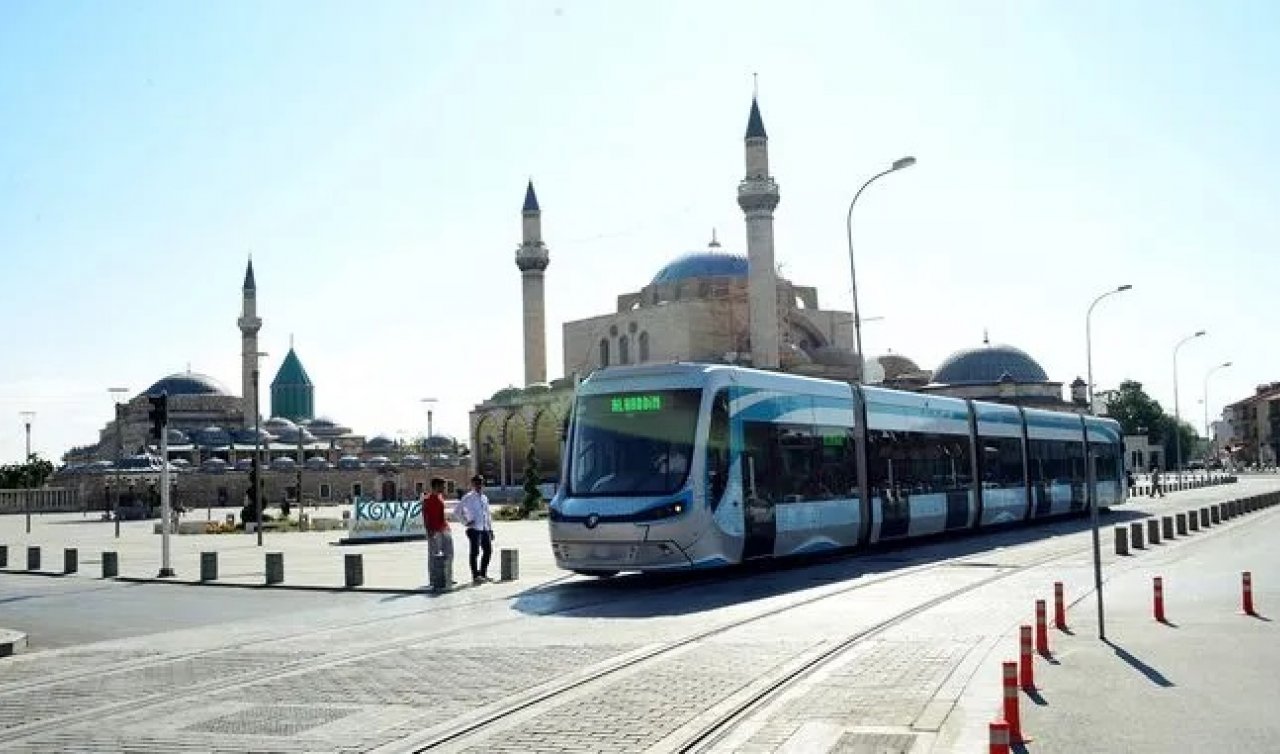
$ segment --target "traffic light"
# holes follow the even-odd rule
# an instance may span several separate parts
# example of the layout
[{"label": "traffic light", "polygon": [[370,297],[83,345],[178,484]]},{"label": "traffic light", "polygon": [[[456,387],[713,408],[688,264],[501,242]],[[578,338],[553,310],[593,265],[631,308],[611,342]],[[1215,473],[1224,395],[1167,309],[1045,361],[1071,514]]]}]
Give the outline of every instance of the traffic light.
[{"label": "traffic light", "polygon": [[151,431],[151,436],[158,444],[162,438],[168,421],[167,393],[148,396],[151,408],[148,414],[152,424]]}]

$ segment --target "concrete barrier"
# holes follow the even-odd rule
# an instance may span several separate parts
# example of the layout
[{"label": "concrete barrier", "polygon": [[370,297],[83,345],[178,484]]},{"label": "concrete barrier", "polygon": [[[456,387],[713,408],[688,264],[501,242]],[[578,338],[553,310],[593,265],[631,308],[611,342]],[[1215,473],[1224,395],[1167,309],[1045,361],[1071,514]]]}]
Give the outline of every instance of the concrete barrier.
[{"label": "concrete barrier", "polygon": [[1116,526],[1114,529],[1114,546],[1116,555],[1129,555],[1128,536],[1128,529],[1123,526]]},{"label": "concrete barrier", "polygon": [[346,588],[354,588],[362,586],[364,582],[363,563],[362,554],[358,553],[349,553],[344,555],[344,584]]},{"label": "concrete barrier", "polygon": [[104,551],[102,554],[102,578],[116,578],[119,572],[118,553],[113,551]]},{"label": "concrete barrier", "polygon": [[1186,515],[1189,529],[1194,532],[1200,530],[1199,521],[1199,512],[1195,509],[1186,512]]},{"label": "concrete barrier", "polygon": [[1168,515],[1162,517],[1161,521],[1162,527],[1162,535],[1164,539],[1169,540],[1174,539],[1174,521],[1172,516],[1166,516]]},{"label": "concrete barrier", "polygon": [[1142,522],[1132,522],[1130,525],[1130,536],[1131,544],[1134,549],[1145,549],[1143,533],[1143,526]]},{"label": "concrete barrier", "polygon": [[215,551],[205,551],[200,553],[200,581],[205,582],[218,580],[218,553]]},{"label": "concrete barrier", "polygon": [[500,573],[502,581],[513,581],[519,579],[519,565],[518,550],[514,549],[502,549],[500,553]]},{"label": "concrete barrier", "polygon": [[1201,528],[1208,529],[1211,524],[1211,516],[1208,507],[1202,507],[1199,511],[1199,515]]},{"label": "concrete barrier", "polygon": [[8,545],[0,545],[0,568],[8,568]]},{"label": "concrete barrier", "polygon": [[1175,514],[1176,532],[1178,536],[1188,536],[1187,523],[1187,517],[1185,513],[1179,513]]},{"label": "concrete barrier", "polygon": [[1216,525],[1222,522],[1221,505],[1215,504],[1210,506],[1211,523]]},{"label": "concrete barrier", "polygon": [[266,553],[265,558],[265,584],[270,585],[282,583],[284,579],[284,562],[283,553],[279,552]]},{"label": "concrete barrier", "polygon": [[63,574],[72,574],[78,572],[78,550],[75,548],[64,548]]},{"label": "concrete barrier", "polygon": [[1160,544],[1160,531],[1159,526],[1160,522],[1155,517],[1147,520],[1147,540],[1152,545]]},{"label": "concrete barrier", "polygon": [[41,549],[37,546],[29,546],[27,549],[27,571],[39,571],[41,567]]}]

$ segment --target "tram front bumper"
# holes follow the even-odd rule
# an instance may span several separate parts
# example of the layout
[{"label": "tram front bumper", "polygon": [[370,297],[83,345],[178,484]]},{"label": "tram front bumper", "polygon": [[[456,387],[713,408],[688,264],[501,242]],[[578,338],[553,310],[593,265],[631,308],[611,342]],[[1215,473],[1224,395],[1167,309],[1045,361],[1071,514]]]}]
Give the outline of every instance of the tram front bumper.
[{"label": "tram front bumper", "polygon": [[673,541],[558,541],[551,544],[558,568],[569,570],[641,570],[686,568],[692,565],[690,558]]}]

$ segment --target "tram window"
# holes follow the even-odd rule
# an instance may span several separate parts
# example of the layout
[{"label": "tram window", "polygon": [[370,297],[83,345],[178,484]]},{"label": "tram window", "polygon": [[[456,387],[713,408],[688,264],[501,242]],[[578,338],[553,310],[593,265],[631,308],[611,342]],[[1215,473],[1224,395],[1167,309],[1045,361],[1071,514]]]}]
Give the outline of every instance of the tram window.
[{"label": "tram window", "polygon": [[1114,481],[1121,478],[1120,463],[1120,451],[1118,446],[1109,444],[1095,444],[1090,446],[1090,450],[1095,454],[1095,472],[1097,481]]},{"label": "tram window", "polygon": [[730,466],[729,429],[730,419],[728,389],[721,389],[712,400],[706,455],[707,459],[708,490],[712,509],[717,507],[726,487],[728,472]]},{"label": "tram window", "polygon": [[817,472],[818,494],[821,499],[855,497],[859,495],[857,476],[855,445],[851,430],[845,427],[831,426],[819,426],[814,429],[818,442],[818,468]]},{"label": "tram window", "polygon": [[1086,479],[1086,473],[1083,443],[1057,440],[1028,440],[1028,455],[1032,482],[1055,483],[1083,483]]},{"label": "tram window", "polygon": [[970,453],[969,438],[964,435],[868,430],[868,484],[878,493],[898,497],[916,494],[929,494],[968,488],[971,483]]},{"label": "tram window", "polygon": [[1001,488],[1022,487],[1025,483],[1021,440],[1017,438],[1001,437],[979,437],[979,445],[981,452],[979,458],[983,484],[986,488]]}]

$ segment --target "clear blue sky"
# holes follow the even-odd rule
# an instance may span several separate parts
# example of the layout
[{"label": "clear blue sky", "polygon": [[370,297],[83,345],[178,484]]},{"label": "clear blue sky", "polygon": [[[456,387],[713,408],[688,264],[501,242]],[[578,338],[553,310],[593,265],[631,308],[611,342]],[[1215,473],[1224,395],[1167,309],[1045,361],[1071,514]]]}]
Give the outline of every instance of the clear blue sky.
[{"label": "clear blue sky", "polygon": [[1271,347],[1280,176],[1274,125],[1280,121],[1280,10],[1274,3],[1098,2],[619,3],[513,2],[0,3],[0,460],[21,457],[21,409],[37,410],[34,448],[48,455],[91,441],[110,414],[109,386],[140,389],[188,365],[239,390],[239,285],[248,253],[256,264],[267,382],[287,349],[290,332],[317,387],[317,409],[367,433],[418,434],[426,422],[418,398],[437,397],[437,429],[464,435],[469,407],[521,378],[519,275],[513,263],[525,179],[535,177],[552,261],[547,274],[549,373],[560,375],[560,323],[612,310],[616,294],[639,289],[667,259],[705,244],[714,225],[727,251],[743,251],[744,227],[735,199],[753,71],[760,74],[760,98],[782,201],[777,213],[777,260],[790,279],[819,286],[824,307],[849,307],[843,209],[860,182],[897,157],[913,153],[920,164],[877,184],[858,204],[856,227],[861,305],[870,353],[892,348],[931,369],[954,350],[979,344],[983,333],[1028,350],[1057,381],[1085,373],[1083,312],[1095,294],[1124,282],[1136,286],[1095,313],[1095,378],[1101,389],[1134,377],[1172,409],[1172,345],[1198,328],[1210,334],[1181,350],[1181,413],[1199,425],[1204,372],[1226,359],[1236,364],[1213,377],[1210,411],[1280,375],[1280,352]]}]

